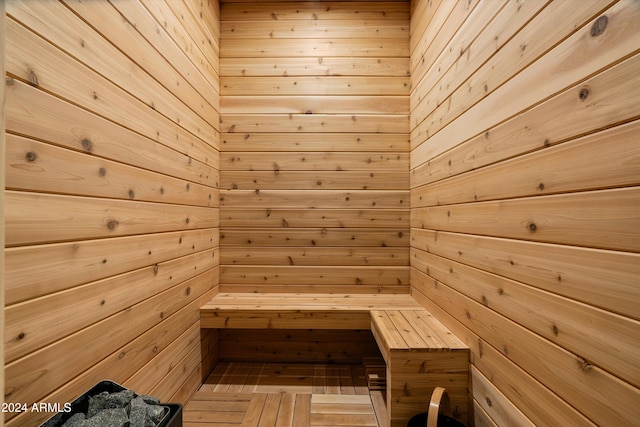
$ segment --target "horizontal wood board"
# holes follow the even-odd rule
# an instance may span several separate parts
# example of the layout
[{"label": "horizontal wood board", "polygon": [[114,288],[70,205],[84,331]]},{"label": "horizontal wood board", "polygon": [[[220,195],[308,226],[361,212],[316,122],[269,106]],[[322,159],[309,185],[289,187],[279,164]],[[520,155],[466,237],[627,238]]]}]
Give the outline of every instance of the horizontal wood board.
[{"label": "horizontal wood board", "polygon": [[[106,377],[143,394],[154,394],[164,401],[186,402],[203,380],[202,352],[216,360],[216,336],[200,336],[199,307],[216,294],[219,274],[219,15],[217,2],[178,1],[168,4],[146,1],[126,2],[6,2],[6,93],[7,153],[2,165],[7,177],[5,270],[8,279],[5,332],[5,402],[69,402]],[[43,412],[4,413],[7,426],[38,425],[51,415]]]},{"label": "horizontal wood board", "polygon": [[603,425],[607,424],[632,425],[638,421],[639,378],[636,369],[640,294],[637,287],[640,219],[637,128],[639,91],[634,81],[638,67],[638,29],[629,23],[640,15],[640,7],[630,1],[540,2],[412,2],[411,41],[411,147],[411,294],[471,347],[475,425]]},{"label": "horizontal wood board", "polygon": [[409,2],[310,2],[221,2],[220,83],[221,140],[220,177],[221,289],[230,292],[337,292],[347,284],[355,293],[408,291],[408,264],[409,72]]}]

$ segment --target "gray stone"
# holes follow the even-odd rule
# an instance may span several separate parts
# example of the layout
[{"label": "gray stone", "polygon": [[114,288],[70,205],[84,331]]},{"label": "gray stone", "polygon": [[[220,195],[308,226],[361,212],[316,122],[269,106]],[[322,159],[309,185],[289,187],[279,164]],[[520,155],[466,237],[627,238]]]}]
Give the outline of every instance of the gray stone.
[{"label": "gray stone", "polygon": [[82,427],[124,427],[128,426],[129,422],[127,411],[123,408],[112,408],[103,410],[95,416],[86,420],[88,422]]},{"label": "gray stone", "polygon": [[61,426],[64,427],[84,427],[86,419],[85,414],[81,413],[75,413]]},{"label": "gray stone", "polygon": [[153,405],[158,405],[160,404],[160,400],[156,397],[154,396],[144,395],[140,395],[142,396],[138,396],[142,399],[147,403]]},{"label": "gray stone", "polygon": [[147,410],[148,404],[140,397],[136,397],[131,401],[129,417],[130,423],[130,427],[145,427],[145,422],[147,418]]},{"label": "gray stone", "polygon": [[165,414],[165,406],[149,405],[147,407],[147,418],[155,424],[157,425],[163,418]]}]

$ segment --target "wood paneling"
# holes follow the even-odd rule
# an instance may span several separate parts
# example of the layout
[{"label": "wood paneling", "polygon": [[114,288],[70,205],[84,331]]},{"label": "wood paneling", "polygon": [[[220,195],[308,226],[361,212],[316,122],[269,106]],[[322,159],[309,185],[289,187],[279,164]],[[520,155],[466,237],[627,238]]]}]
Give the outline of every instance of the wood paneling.
[{"label": "wood paneling", "polygon": [[408,218],[409,34],[409,4],[405,2],[295,2],[222,2],[220,58],[221,123],[220,193],[221,235],[221,284],[224,291],[295,292],[334,292],[347,285],[354,292],[406,292],[408,288]]},{"label": "wood paneling", "polygon": [[[68,402],[106,377],[142,393],[155,394],[163,400],[186,402],[200,384],[209,364],[200,365],[203,354],[214,362],[217,356],[217,335],[200,335],[199,308],[217,293],[219,277],[219,23],[218,3],[187,0],[174,2],[34,2],[15,0],[6,3],[6,90],[7,156],[1,159],[6,176],[6,270],[8,283],[5,313],[6,402]],[[4,414],[8,425],[37,425],[48,417],[47,413]]]},{"label": "wood paneling", "polygon": [[[5,85],[1,85],[0,90],[0,164],[4,164],[5,160]],[[4,77],[5,49],[5,7],[4,2],[0,5],[0,53],[0,76]],[[0,174],[0,248],[4,248],[5,232],[4,209],[5,204],[4,197],[5,175],[2,171]],[[5,273],[0,276],[0,308],[3,308],[5,304]],[[0,330],[0,366],[4,366],[4,326]],[[4,368],[0,370],[0,390],[4,390],[5,386],[5,375]],[[0,270],[5,272],[5,257],[4,250],[0,256]],[[4,310],[0,310],[0,324],[4,325]],[[0,427],[4,426],[4,417],[0,417]],[[0,398],[0,405],[4,404],[4,393]]]},{"label": "wood paneling", "polygon": [[472,382],[476,425],[634,425],[639,418],[640,380],[635,364],[640,355],[638,271],[640,246],[639,154],[637,141],[640,93],[636,79],[639,60],[638,30],[631,22],[640,16],[640,9],[634,1],[541,2],[439,2],[414,1],[411,28],[411,228],[411,283],[413,296],[470,346],[472,354]]}]

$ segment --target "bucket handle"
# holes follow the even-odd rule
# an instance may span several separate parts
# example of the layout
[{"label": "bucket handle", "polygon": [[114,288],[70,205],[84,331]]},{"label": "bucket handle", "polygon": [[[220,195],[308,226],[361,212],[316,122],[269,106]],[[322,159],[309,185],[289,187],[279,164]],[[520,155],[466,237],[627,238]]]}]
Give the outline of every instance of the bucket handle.
[{"label": "bucket handle", "polygon": [[449,396],[445,388],[441,387],[436,387],[433,392],[431,398],[429,405],[427,421],[427,427],[437,427],[438,419],[438,414],[442,413],[447,416],[451,416],[451,412],[450,401]]}]

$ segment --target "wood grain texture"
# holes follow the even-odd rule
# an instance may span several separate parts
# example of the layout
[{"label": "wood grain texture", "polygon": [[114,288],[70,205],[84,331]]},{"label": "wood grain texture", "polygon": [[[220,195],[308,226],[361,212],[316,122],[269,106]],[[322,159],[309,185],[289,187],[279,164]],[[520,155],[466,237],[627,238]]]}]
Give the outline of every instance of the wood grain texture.
[{"label": "wood grain texture", "polygon": [[638,300],[638,217],[637,104],[640,93],[634,80],[638,69],[637,30],[628,24],[640,11],[632,2],[513,2],[414,2],[411,29],[411,227],[411,294],[471,347],[475,425],[598,425],[612,422],[633,426],[639,416],[627,405],[638,399],[639,385],[634,365],[637,358]]},{"label": "wood grain texture", "polygon": [[[205,355],[215,361],[217,348],[210,338],[200,336],[198,308],[218,292],[219,272],[218,193],[219,171],[219,28],[204,12],[219,8],[216,1],[204,5],[188,0],[167,4],[155,2],[89,3],[73,1],[62,3],[7,2],[6,50],[6,106],[8,151],[1,164],[7,180],[6,219],[7,239],[5,272],[12,282],[7,292],[6,321],[5,401],[9,402],[70,402],[109,374],[109,378],[134,390],[185,403],[202,381],[202,340],[206,345]],[[6,425],[38,425],[52,414],[31,412],[7,414]]]}]

